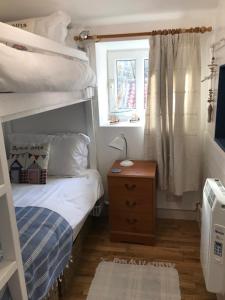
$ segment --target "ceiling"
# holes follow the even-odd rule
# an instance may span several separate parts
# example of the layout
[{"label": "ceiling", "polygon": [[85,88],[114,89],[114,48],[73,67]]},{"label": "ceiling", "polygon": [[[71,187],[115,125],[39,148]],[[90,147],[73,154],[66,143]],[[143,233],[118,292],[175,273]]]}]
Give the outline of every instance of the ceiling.
[{"label": "ceiling", "polygon": [[207,10],[216,8],[218,4],[218,0],[122,0],[53,0],[0,0],[0,21],[12,20],[16,20],[24,18],[42,16],[49,14],[57,10],[63,10],[70,14],[74,23],[82,23],[93,24],[114,22],[115,23],[118,18],[129,16],[129,20],[132,21],[132,16],[137,19],[137,15],[140,21],[144,21],[143,16],[149,15],[170,13],[175,12],[186,12],[196,10]]}]

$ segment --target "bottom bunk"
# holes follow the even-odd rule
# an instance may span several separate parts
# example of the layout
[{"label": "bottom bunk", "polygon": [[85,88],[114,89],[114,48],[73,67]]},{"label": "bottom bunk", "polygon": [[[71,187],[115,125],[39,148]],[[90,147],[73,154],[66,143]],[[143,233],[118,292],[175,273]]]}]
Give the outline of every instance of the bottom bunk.
[{"label": "bottom bunk", "polygon": [[[49,299],[55,300],[64,295],[68,289],[69,283],[73,277],[75,267],[81,251],[82,243],[90,221],[86,221],[97,200],[102,197],[103,193],[101,178],[99,174],[96,170],[86,170],[80,178],[63,178],[53,177],[49,179],[47,185],[37,185],[13,184],[13,196],[16,213],[18,227],[28,295],[29,300]],[[4,300],[8,298],[3,297]]]},{"label": "bottom bunk", "polygon": [[[86,219],[85,223],[76,239],[74,242],[72,250],[72,262],[70,262],[69,266],[64,270],[63,275],[60,279],[59,282],[59,299],[62,300],[67,296],[70,291],[74,277],[75,274],[76,276],[77,268],[82,253],[83,245],[85,242],[87,236],[92,226],[92,222],[93,218],[94,217],[90,216]],[[53,298],[49,300],[56,300]]]},{"label": "bottom bunk", "polygon": [[69,262],[65,269],[64,268],[63,274],[59,277],[55,283],[49,291],[44,300],[64,300],[67,295],[69,294],[72,284],[74,277],[76,273],[78,263],[81,256],[83,245],[88,234],[92,226],[92,216],[88,216],[73,244],[71,257]]}]

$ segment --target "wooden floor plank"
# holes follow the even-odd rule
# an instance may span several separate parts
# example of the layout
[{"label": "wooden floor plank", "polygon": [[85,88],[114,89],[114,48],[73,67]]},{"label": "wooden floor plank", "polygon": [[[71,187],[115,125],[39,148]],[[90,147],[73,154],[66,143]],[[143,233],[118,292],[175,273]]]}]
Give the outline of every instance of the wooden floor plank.
[{"label": "wooden floor plank", "polygon": [[96,268],[100,261],[105,260],[111,261],[116,258],[127,260],[133,259],[150,262],[151,261],[161,261],[175,263],[179,273],[181,290],[182,296],[182,300],[216,300],[216,296],[206,291],[199,258],[200,246],[200,235],[197,222],[191,221],[158,219],[157,226],[157,238],[154,246],[147,246],[135,244],[121,243],[114,243],[109,240],[109,231],[107,219],[96,218],[94,222],[93,227],[85,243],[81,259],[78,265],[71,290],[66,300],[85,300],[87,296],[90,285],[95,273]]}]

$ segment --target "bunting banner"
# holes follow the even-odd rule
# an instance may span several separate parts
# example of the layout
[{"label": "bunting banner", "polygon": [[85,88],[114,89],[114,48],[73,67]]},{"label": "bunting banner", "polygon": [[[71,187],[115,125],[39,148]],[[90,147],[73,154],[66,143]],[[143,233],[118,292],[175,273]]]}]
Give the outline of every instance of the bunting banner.
[{"label": "bunting banner", "polygon": [[40,155],[36,155],[29,153],[28,152],[28,156],[29,158],[34,157],[36,161],[37,160],[39,160],[37,159],[41,156]]},{"label": "bunting banner", "polygon": [[9,160],[10,176],[11,182],[29,183],[44,184],[46,183],[47,174],[47,170],[49,157],[49,144],[44,145],[26,146],[13,146],[9,153],[10,162]]}]

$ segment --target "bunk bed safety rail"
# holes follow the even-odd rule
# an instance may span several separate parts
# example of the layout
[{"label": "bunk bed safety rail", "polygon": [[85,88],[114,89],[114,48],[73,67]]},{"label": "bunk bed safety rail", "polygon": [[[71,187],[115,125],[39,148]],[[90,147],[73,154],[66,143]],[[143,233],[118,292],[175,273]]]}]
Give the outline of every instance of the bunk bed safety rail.
[{"label": "bunk bed safety rail", "polygon": [[85,52],[74,48],[71,48],[46,38],[12,26],[4,23],[0,22],[0,42],[4,43],[15,44],[21,45],[30,48],[35,49],[38,51],[42,51],[64,56],[69,58],[73,58],[78,59],[84,61],[88,61],[88,58]]}]

